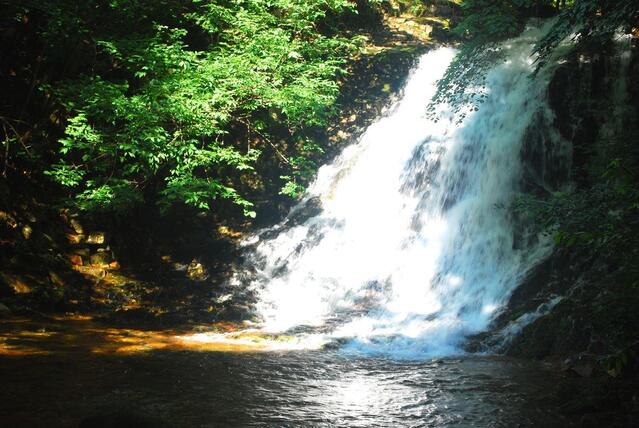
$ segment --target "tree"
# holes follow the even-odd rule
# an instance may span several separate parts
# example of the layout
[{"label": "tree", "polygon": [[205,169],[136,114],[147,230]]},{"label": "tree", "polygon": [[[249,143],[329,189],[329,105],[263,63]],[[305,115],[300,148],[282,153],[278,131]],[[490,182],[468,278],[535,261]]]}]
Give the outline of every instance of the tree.
[{"label": "tree", "polygon": [[[67,190],[72,202],[83,210],[108,209],[123,210],[144,200],[165,207],[181,202],[207,210],[215,200],[227,199],[242,207],[246,215],[253,216],[252,204],[237,190],[265,148],[273,148],[280,161],[294,166],[293,174],[302,174],[308,154],[319,149],[303,132],[309,127],[323,125],[334,112],[339,88],[336,81],[348,56],[356,47],[356,40],[322,32],[319,25],[328,13],[337,15],[354,7],[346,0],[155,0],[88,0],[80,2],[67,0],[21,1],[11,6],[11,18],[21,25],[28,22],[41,50],[41,75],[33,81],[41,97],[61,107],[55,114],[63,128],[55,153],[46,154],[45,173]],[[270,136],[282,130],[295,143],[290,158],[278,151]]]}]

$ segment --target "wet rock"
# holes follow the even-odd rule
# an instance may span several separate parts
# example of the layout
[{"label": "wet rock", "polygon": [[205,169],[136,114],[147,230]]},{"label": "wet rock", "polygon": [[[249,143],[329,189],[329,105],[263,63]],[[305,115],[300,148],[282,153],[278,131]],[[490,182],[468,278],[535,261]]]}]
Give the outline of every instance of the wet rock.
[{"label": "wet rock", "polygon": [[72,265],[78,266],[82,266],[83,264],[83,260],[81,255],[76,254],[72,254],[69,256],[69,260]]},{"label": "wet rock", "polygon": [[546,196],[549,191],[557,191],[568,183],[570,179],[570,156],[566,153],[570,153],[564,141],[553,138],[554,129],[549,118],[540,109],[534,116],[530,125],[526,130],[520,156],[523,167],[522,188],[525,192],[540,196]]},{"label": "wet rock", "polygon": [[94,232],[89,234],[86,240],[86,244],[100,245],[104,244],[106,241],[106,237],[104,232]]},{"label": "wet rock", "polygon": [[27,294],[32,292],[32,288],[21,276],[5,273],[0,273],[0,279],[16,294]]},{"label": "wet rock", "polygon": [[84,234],[84,230],[82,226],[78,220],[76,219],[70,219],[69,224],[76,234]]},{"label": "wet rock", "polygon": [[104,251],[102,251],[91,255],[90,258],[90,264],[94,266],[108,266],[111,262],[112,264],[113,260],[111,256],[108,252]]},{"label": "wet rock", "polygon": [[446,18],[456,18],[460,16],[462,12],[460,5],[452,1],[443,1],[434,1],[428,2],[425,6],[428,12],[439,17]]},{"label": "wet rock", "polygon": [[588,397],[578,396],[577,398],[570,401],[564,404],[560,408],[562,413],[570,415],[575,415],[593,412],[596,410],[593,404]]},{"label": "wet rock", "polygon": [[7,306],[2,303],[0,303],[0,319],[5,318],[7,318],[11,316],[11,311]]},{"label": "wet rock", "polygon": [[77,234],[66,234],[67,240],[70,244],[75,245],[79,244],[83,242],[85,238],[85,235]]},{"label": "wet rock", "polygon": [[240,321],[248,319],[251,317],[253,311],[251,305],[232,304],[224,308],[224,314],[226,319],[233,321]]},{"label": "wet rock", "polygon": [[218,297],[215,299],[216,303],[221,304],[222,304],[232,299],[233,298],[233,294],[232,293],[228,293]]},{"label": "wet rock", "polygon": [[603,339],[595,336],[590,338],[590,344],[588,345],[587,352],[598,355],[609,354],[612,350],[609,345],[605,343]]},{"label": "wet rock", "polygon": [[18,225],[17,221],[15,219],[11,214],[4,211],[0,211],[0,222],[4,223],[7,227],[11,229],[15,229]]},{"label": "wet rock", "polygon": [[583,416],[582,415],[580,422],[582,428],[597,428],[605,425],[601,423],[601,422],[596,414],[587,414]]},{"label": "wet rock", "polygon": [[178,272],[186,272],[188,269],[189,267],[190,266],[182,263],[176,263],[178,262],[174,263],[173,264],[173,269]]},{"label": "wet rock", "polygon": [[298,206],[292,210],[287,220],[287,226],[293,226],[301,224],[310,218],[316,216],[322,212],[323,210],[321,199],[318,197],[313,197],[308,199],[305,203]]},{"label": "wet rock", "polygon": [[433,27],[432,32],[431,30],[430,35],[433,39],[444,42],[449,42],[455,40],[456,35],[452,33],[448,28],[438,27]]},{"label": "wet rock", "polygon": [[205,267],[195,258],[188,266],[187,271],[187,276],[191,279],[197,281],[202,281],[208,279],[208,274]]}]

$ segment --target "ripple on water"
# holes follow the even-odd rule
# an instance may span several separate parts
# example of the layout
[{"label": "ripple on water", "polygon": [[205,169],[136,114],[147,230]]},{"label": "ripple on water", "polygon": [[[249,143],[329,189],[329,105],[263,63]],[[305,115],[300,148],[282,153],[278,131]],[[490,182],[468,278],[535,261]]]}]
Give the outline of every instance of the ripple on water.
[{"label": "ripple on water", "polygon": [[3,358],[0,371],[4,387],[0,392],[0,419],[4,426],[53,426],[50,421],[59,421],[59,426],[72,426],[96,407],[126,404],[168,420],[178,427],[307,427],[570,427],[572,422],[559,416],[556,408],[539,398],[547,393],[556,381],[556,375],[538,366],[497,358],[474,358],[417,362],[347,357],[337,352],[220,353],[154,351],[146,354],[85,356],[77,355]]}]

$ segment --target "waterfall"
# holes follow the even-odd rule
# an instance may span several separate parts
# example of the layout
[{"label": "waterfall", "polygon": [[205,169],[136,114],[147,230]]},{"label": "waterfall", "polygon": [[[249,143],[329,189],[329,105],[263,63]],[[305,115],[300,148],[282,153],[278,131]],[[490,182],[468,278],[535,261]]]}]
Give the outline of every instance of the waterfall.
[{"label": "waterfall", "polygon": [[554,117],[547,103],[547,77],[529,78],[534,66],[530,53],[542,30],[530,27],[519,37],[503,44],[504,58],[489,71],[483,91],[486,100],[476,108],[469,108],[461,123],[448,106],[438,105],[434,116],[425,114],[438,82],[456,53],[446,46],[426,53],[409,77],[400,100],[332,163],[321,168],[306,196],[283,223],[246,241],[252,249],[246,261],[252,272],[247,284],[246,273],[235,277],[236,285],[252,288],[258,297],[255,309],[262,330],[273,333],[288,333],[317,344],[335,340],[346,349],[375,354],[436,356],[458,353],[464,337],[484,330],[531,267],[548,255],[552,245],[544,237],[531,234],[512,212],[510,205],[534,175],[537,187],[545,188],[544,174],[528,164],[524,152],[551,152],[561,145],[551,125]]}]

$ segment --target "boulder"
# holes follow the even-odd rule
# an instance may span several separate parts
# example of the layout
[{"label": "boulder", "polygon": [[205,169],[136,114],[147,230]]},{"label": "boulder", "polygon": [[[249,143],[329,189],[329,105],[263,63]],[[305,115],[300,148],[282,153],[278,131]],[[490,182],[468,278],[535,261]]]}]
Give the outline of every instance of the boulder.
[{"label": "boulder", "polygon": [[104,244],[106,241],[106,237],[104,232],[93,232],[88,235],[86,242],[87,244],[100,245]]},{"label": "boulder", "polygon": [[303,223],[310,218],[319,215],[323,211],[322,202],[319,197],[313,197],[302,203],[301,203],[292,210],[291,211],[286,221],[288,227],[299,225]]},{"label": "boulder", "polygon": [[82,266],[83,264],[83,260],[81,255],[76,254],[72,254],[69,256],[69,260],[72,265],[78,266]]},{"label": "boulder", "polygon": [[78,235],[84,234],[84,230],[82,226],[78,220],[76,219],[71,219],[69,222],[69,224],[76,234],[80,234]]},{"label": "boulder", "polygon": [[105,251],[101,251],[91,255],[90,258],[90,264],[94,266],[106,266],[111,265],[109,264],[113,262],[113,259],[109,253]]},{"label": "boulder", "polygon": [[187,269],[187,276],[191,279],[197,281],[202,281],[208,279],[208,274],[205,267],[195,258],[189,265]]},{"label": "boulder", "polygon": [[7,227],[11,229],[15,229],[18,225],[18,224],[13,215],[7,212],[3,211],[0,210],[0,222],[4,223]]}]

